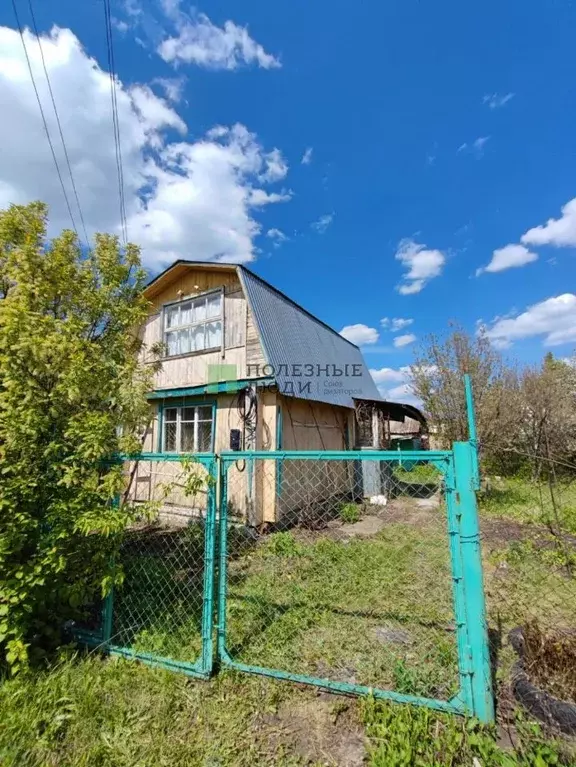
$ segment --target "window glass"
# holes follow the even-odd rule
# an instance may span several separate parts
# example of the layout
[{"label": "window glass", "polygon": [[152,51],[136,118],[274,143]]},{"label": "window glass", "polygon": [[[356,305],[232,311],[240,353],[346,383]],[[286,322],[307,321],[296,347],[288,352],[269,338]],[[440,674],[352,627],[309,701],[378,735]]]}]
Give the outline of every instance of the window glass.
[{"label": "window glass", "polygon": [[181,304],[180,305],[180,312],[179,325],[182,326],[190,324],[191,320],[192,312],[192,302],[186,302]]},{"label": "window glass", "polygon": [[213,322],[207,323],[206,328],[206,348],[215,348],[221,346],[221,322],[219,321],[217,322]]},{"label": "window glass", "polygon": [[195,326],[190,329],[190,351],[199,351],[205,349],[205,325],[201,324],[202,325]]},{"label": "window glass", "polygon": [[212,421],[212,406],[200,406],[197,408],[198,412],[198,419],[201,421]]},{"label": "window glass", "polygon": [[206,299],[202,298],[194,302],[193,322],[198,322],[202,321],[206,319]]},{"label": "window glass", "polygon": [[178,324],[179,306],[175,305],[167,308],[165,315],[165,324],[167,329],[175,326]]},{"label": "window glass", "polygon": [[176,440],[177,432],[177,426],[176,422],[166,422],[164,429],[164,450],[167,452],[176,452],[177,450]]},{"label": "window glass", "polygon": [[178,354],[187,354],[190,350],[190,330],[191,329],[188,328],[178,331]]},{"label": "window glass", "polygon": [[167,349],[168,356],[172,356],[178,354],[178,339],[177,332],[173,331],[167,333],[165,341]]},{"label": "window glass", "polygon": [[191,353],[220,347],[222,342],[222,323],[219,319],[222,315],[222,294],[218,292],[207,295],[194,300],[188,300],[165,308],[165,340],[167,356],[172,356]]},{"label": "window glass", "polygon": [[208,319],[212,318],[219,317],[221,313],[221,293],[216,293],[218,294],[213,294],[207,297],[207,304],[206,315]]},{"label": "window glass", "polygon": [[181,422],[181,444],[179,452],[195,452],[194,439],[194,422]]},{"label": "window glass", "polygon": [[210,405],[199,406],[173,407],[164,409],[164,451],[169,452],[185,453],[204,452],[210,452],[212,448],[212,436],[213,430],[212,409]]},{"label": "window glass", "polygon": [[212,430],[212,423],[207,421],[198,423],[198,439],[197,452],[210,452],[211,448]]}]

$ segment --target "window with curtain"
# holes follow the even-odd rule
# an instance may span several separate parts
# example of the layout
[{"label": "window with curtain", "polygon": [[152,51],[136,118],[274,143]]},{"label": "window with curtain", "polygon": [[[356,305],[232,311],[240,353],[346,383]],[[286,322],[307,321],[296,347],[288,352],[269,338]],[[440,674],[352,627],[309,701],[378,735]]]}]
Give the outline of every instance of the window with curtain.
[{"label": "window with curtain", "polygon": [[164,340],[167,356],[173,356],[206,350],[220,349],[222,341],[222,292],[213,292],[197,298],[185,300],[178,303],[167,306],[164,311]]},{"label": "window with curtain", "polygon": [[163,451],[173,453],[196,453],[211,452],[212,444],[213,420],[213,408],[209,405],[170,407],[164,409],[163,416]]}]

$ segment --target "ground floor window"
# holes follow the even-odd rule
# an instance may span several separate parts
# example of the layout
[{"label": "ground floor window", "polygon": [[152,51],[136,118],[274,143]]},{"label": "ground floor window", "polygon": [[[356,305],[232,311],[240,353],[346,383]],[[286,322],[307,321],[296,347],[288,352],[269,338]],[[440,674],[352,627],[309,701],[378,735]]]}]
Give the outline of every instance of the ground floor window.
[{"label": "ground floor window", "polygon": [[212,452],[213,420],[213,409],[211,405],[187,406],[165,408],[163,412],[163,451],[175,453],[191,453]]}]

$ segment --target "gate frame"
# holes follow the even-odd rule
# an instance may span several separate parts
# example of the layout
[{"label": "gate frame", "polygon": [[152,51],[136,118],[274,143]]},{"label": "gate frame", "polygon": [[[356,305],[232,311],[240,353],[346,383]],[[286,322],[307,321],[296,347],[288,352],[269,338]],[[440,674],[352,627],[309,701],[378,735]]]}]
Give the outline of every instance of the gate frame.
[{"label": "gate frame", "polygon": [[451,566],[454,615],[456,623],[456,643],[458,662],[459,691],[447,701],[319,678],[235,661],[227,651],[227,579],[228,470],[238,459],[252,463],[256,460],[376,460],[398,463],[397,451],[242,451],[221,453],[219,477],[220,490],[218,524],[219,551],[218,560],[217,657],[223,665],[241,671],[309,685],[337,693],[363,695],[426,707],[445,712],[475,716],[484,723],[493,723],[494,712],[480,546],[478,517],[475,492],[475,451],[471,442],[455,443],[450,451],[408,451],[401,458],[432,463],[440,469],[445,481],[447,531]]}]

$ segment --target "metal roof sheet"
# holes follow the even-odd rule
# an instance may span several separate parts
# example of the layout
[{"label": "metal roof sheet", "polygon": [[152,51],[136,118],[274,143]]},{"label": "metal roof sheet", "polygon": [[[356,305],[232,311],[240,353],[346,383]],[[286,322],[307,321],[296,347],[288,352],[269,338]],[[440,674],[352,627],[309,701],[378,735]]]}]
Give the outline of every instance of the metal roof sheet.
[{"label": "metal roof sheet", "polygon": [[[360,349],[249,270],[239,266],[239,273],[256,323],[267,360],[274,370],[273,374],[282,393],[293,394],[298,397],[353,408],[353,399],[382,399],[364,361]],[[345,372],[340,376],[319,373],[319,368],[324,370],[328,367],[331,372],[334,368]],[[306,365],[314,365],[314,375],[305,375]]]}]

